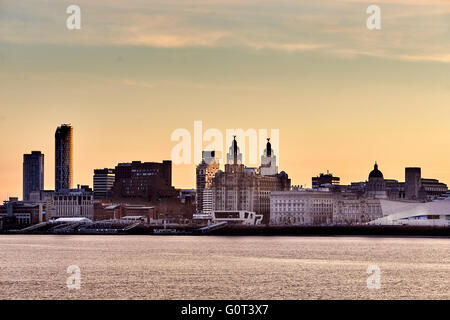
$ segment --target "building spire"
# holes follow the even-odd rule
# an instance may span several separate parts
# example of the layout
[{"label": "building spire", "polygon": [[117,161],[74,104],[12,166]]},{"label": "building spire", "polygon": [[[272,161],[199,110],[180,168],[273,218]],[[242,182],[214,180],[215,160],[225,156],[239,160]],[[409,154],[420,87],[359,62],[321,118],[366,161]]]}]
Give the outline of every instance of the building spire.
[{"label": "building spire", "polygon": [[271,157],[271,150],[272,152],[271,147],[270,138],[267,138],[267,142],[266,149],[267,157]]},{"label": "building spire", "polygon": [[236,166],[237,162],[237,146],[236,135],[234,135],[233,138],[234,139],[233,142],[233,149],[234,163]]}]

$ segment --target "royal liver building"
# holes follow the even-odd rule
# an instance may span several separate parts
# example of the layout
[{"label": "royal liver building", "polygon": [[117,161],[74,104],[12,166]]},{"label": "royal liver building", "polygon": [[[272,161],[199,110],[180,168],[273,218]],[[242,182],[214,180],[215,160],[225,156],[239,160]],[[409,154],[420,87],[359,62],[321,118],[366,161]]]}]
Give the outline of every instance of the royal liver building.
[{"label": "royal liver building", "polygon": [[212,184],[213,200],[213,206],[215,210],[241,210],[250,211],[263,215],[263,223],[268,223],[270,215],[270,193],[273,191],[289,191],[291,182],[285,172],[278,173],[278,168],[276,165],[276,157],[270,143],[269,138],[261,160],[261,166],[257,168],[251,168],[245,167],[242,163],[242,154],[239,149],[235,137],[227,155],[227,162],[225,165],[225,171],[219,170],[216,174]]}]

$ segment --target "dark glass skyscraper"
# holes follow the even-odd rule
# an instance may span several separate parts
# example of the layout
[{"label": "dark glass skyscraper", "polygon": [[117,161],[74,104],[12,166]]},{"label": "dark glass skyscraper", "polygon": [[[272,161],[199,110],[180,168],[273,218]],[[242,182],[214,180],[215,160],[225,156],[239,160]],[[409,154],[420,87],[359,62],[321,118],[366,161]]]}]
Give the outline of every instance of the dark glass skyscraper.
[{"label": "dark glass skyscraper", "polygon": [[23,200],[26,201],[30,200],[30,193],[33,191],[39,191],[44,189],[44,155],[39,151],[32,151],[32,154],[24,154],[23,161]]},{"label": "dark glass skyscraper", "polygon": [[57,128],[55,135],[55,191],[58,191],[62,189],[71,189],[73,180],[73,130],[72,125],[64,124]]}]

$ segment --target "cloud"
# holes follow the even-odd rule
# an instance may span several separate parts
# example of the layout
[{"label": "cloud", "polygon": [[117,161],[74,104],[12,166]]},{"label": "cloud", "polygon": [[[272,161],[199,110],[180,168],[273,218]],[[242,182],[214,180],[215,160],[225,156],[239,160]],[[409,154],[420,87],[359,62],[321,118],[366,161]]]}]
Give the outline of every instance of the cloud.
[{"label": "cloud", "polygon": [[422,61],[435,62],[450,63],[450,53],[442,53],[440,54],[433,54],[405,55],[401,55],[397,56],[399,59],[409,61]]},{"label": "cloud", "polygon": [[57,1],[45,1],[42,6],[36,6],[36,1],[18,1],[6,0],[0,12],[2,27],[0,31],[0,41],[13,43],[102,46],[141,46],[170,49],[189,48],[209,48],[240,47],[259,51],[272,50],[288,53],[308,51],[317,51],[342,57],[372,56],[409,61],[435,61],[447,63],[450,46],[446,44],[450,31],[450,23],[447,16],[450,12],[450,2],[437,0],[381,0],[376,3],[382,5],[382,31],[368,31],[365,26],[366,12],[362,9],[373,1],[359,0],[349,0],[334,2],[319,0],[313,2],[292,0],[232,0],[188,0],[184,1],[162,0],[130,0],[126,3],[79,1],[82,12],[82,30],[69,32],[65,27],[66,9]]}]

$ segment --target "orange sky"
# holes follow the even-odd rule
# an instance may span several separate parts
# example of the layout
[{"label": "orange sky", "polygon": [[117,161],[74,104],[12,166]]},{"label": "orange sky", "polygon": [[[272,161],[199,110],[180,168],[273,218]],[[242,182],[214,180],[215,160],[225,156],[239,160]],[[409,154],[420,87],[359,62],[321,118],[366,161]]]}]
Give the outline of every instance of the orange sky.
[{"label": "orange sky", "polygon": [[[450,184],[450,107],[450,82],[449,5],[444,2],[402,1],[380,2],[383,17],[382,30],[369,32],[365,26],[365,1],[319,1],[313,4],[303,1],[211,1],[153,1],[151,11],[147,1],[131,1],[128,8],[105,1],[94,4],[79,0],[83,19],[81,31],[65,30],[65,7],[55,1],[45,2],[33,10],[35,2],[24,1],[19,4],[8,0],[0,5],[0,72],[0,147],[3,152],[0,158],[0,198],[22,195],[22,156],[35,149],[45,153],[45,187],[54,188],[54,131],[62,122],[74,125],[74,183],[92,185],[92,169],[107,167],[132,160],[159,161],[170,158],[175,143],[170,140],[171,133],[178,128],[186,128],[193,134],[194,120],[202,120],[204,129],[217,128],[225,134],[226,129],[280,129],[279,169],[287,172],[295,184],[310,185],[312,176],[328,170],[341,177],[343,183],[365,180],[376,159],[386,178],[404,179],[404,166],[421,166],[423,177],[436,178]],[[195,165],[173,165],[173,182],[176,187],[190,188],[195,186]]]}]

